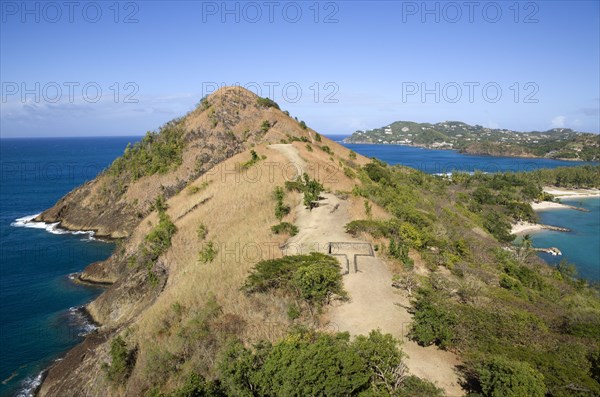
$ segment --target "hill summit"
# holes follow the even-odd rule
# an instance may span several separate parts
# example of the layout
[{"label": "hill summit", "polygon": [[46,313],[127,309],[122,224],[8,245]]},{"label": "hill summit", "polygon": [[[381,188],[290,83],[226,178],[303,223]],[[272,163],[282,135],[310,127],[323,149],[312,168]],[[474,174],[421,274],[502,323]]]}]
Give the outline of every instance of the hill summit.
[{"label": "hill summit", "polygon": [[97,236],[119,238],[128,236],[131,230],[149,213],[156,198],[161,194],[168,198],[180,191],[190,182],[224,160],[255,145],[289,139],[302,139],[313,141],[316,133],[297,120],[280,110],[278,104],[267,98],[261,98],[243,87],[224,87],[202,99],[196,108],[184,116],[170,121],[155,131],[148,132],[139,142],[126,148],[123,156],[117,159],[95,179],[72,191],[49,209],[43,212],[36,220],[52,223],[59,222],[61,227],[73,230],[93,230]]}]

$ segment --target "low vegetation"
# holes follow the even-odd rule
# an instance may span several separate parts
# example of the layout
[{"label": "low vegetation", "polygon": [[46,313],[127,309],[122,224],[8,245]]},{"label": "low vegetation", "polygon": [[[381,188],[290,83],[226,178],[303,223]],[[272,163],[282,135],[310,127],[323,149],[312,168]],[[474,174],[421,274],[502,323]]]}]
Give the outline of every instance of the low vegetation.
[{"label": "low vegetation", "polygon": [[276,344],[260,343],[250,349],[237,342],[232,343],[225,352],[219,364],[222,383],[227,395],[248,396],[425,396],[435,397],[443,395],[441,391],[431,384],[407,374],[403,360],[404,356],[398,347],[399,343],[388,334],[384,335],[377,331],[373,331],[367,336],[360,336],[351,342],[348,333],[330,335],[302,329],[298,329]]},{"label": "low vegetation", "polygon": [[280,223],[271,227],[271,231],[275,234],[279,235],[280,234],[287,234],[290,236],[295,236],[299,231],[298,227],[288,222],[280,222]]},{"label": "low vegetation", "polygon": [[145,237],[143,241],[138,248],[137,255],[129,258],[128,261],[130,267],[144,267],[147,271],[147,279],[150,284],[154,286],[159,282],[158,278],[155,272],[155,267],[161,255],[171,246],[171,242],[173,235],[177,232],[177,228],[171,220],[166,212],[166,208],[163,196],[158,196],[153,206],[158,212],[159,222]]},{"label": "low vegetation", "polygon": [[102,367],[105,372],[107,379],[112,383],[117,385],[122,384],[127,380],[135,363],[135,359],[136,349],[128,349],[127,344],[122,337],[118,336],[111,341],[109,354],[110,358],[110,363],[104,363]]},{"label": "low vegetation", "polygon": [[178,167],[182,161],[182,156],[184,145],[184,130],[180,119],[176,119],[166,124],[160,128],[158,132],[148,132],[142,140],[133,145],[129,144],[125,150],[124,154],[113,162],[106,172],[110,175],[121,179],[126,178],[132,181],[134,181],[144,176],[159,173],[163,174]]},{"label": "low vegetation", "polygon": [[286,181],[285,186],[288,191],[295,191],[303,193],[304,197],[303,202],[306,208],[313,210],[312,209],[318,206],[318,202],[320,195],[324,188],[322,184],[316,180],[310,178],[308,174],[304,173],[303,175],[298,177],[295,181]]},{"label": "low vegetation", "polygon": [[342,286],[342,278],[338,261],[334,257],[314,252],[307,255],[298,255],[288,256],[278,259],[268,260],[257,263],[253,271],[248,277],[243,289],[248,293],[267,292],[273,290],[287,291],[292,293],[295,298],[301,299],[311,308],[320,308],[326,303],[332,294],[342,296],[346,294]]},{"label": "low vegetation", "polygon": [[261,97],[257,98],[257,104],[262,107],[269,108],[274,108],[279,110],[280,108],[278,104],[274,101],[271,99],[267,97]]},{"label": "low vegetation", "polygon": [[[418,252],[431,274],[411,279],[409,285],[404,282],[406,277],[398,277],[395,283],[399,288],[411,288],[414,317],[410,336],[421,345],[434,345],[461,353],[466,362],[464,372],[471,394],[487,396],[529,395],[566,396],[588,396],[600,394],[600,383],[593,376],[599,365],[595,355],[600,346],[600,302],[597,290],[577,277],[572,266],[563,263],[555,268],[542,264],[529,245],[513,246],[510,224],[518,220],[537,220],[528,202],[550,198],[541,191],[544,185],[598,187],[599,166],[585,166],[566,169],[543,170],[530,173],[474,174],[454,173],[451,178],[434,176],[399,166],[392,167],[375,160],[357,172],[361,182],[352,193],[378,205],[393,215],[389,220],[367,219],[350,222],[345,228],[352,234],[366,234],[381,246],[389,245],[386,253],[402,262],[407,258],[407,249]],[[446,268],[450,273],[438,272],[440,267]]]}]

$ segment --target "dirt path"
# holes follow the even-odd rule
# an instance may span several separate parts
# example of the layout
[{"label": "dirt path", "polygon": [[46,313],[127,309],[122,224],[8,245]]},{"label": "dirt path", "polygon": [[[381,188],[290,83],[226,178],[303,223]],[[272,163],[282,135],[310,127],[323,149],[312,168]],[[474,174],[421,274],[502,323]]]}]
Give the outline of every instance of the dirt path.
[{"label": "dirt path", "polygon": [[[344,276],[344,286],[350,297],[350,301],[329,309],[329,317],[332,327],[340,331],[348,331],[351,335],[368,334],[373,328],[391,334],[403,341],[402,349],[408,356],[406,363],[411,373],[432,382],[443,389],[449,397],[456,397],[464,394],[458,383],[458,378],[454,367],[460,363],[455,355],[432,346],[424,348],[405,338],[412,318],[404,306],[409,304],[408,298],[402,293],[391,286],[392,276],[385,264],[375,256],[357,256],[357,272],[353,267],[355,253],[365,253],[364,245],[344,246],[337,252],[348,256],[350,267],[350,273]],[[341,242],[364,243],[347,234],[343,228],[349,221],[348,202],[340,199],[333,194],[325,193],[317,208],[310,211],[306,210],[301,203],[294,209],[299,233],[287,242],[287,254],[291,255],[315,251],[327,253],[330,242]],[[292,145],[279,144],[270,146],[285,154],[290,160],[302,167],[306,166],[296,150]]]}]

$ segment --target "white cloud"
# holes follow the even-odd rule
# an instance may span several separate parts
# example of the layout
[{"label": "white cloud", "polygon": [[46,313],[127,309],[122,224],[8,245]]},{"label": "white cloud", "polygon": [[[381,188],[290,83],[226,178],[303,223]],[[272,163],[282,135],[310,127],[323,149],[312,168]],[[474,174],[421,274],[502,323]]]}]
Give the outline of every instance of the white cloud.
[{"label": "white cloud", "polygon": [[555,116],[551,121],[551,126],[554,128],[561,128],[565,126],[566,118],[565,116]]}]

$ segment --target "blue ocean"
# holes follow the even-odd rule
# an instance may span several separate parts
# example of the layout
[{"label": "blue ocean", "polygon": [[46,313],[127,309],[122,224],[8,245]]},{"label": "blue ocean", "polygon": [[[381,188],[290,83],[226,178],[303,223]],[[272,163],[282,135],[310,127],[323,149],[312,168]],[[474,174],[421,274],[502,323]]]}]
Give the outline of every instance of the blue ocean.
[{"label": "blue ocean", "polygon": [[[0,256],[0,396],[28,395],[38,382],[41,371],[80,340],[93,326],[78,309],[101,293],[103,289],[75,284],[70,278],[71,273],[80,271],[90,263],[107,258],[114,248],[113,244],[97,240],[89,233],[66,233],[55,225],[25,223],[26,220],[48,208],[64,195],[77,186],[93,178],[122,153],[128,142],[138,141],[139,137],[94,138],[0,139]],[[478,169],[490,172],[514,170],[529,170],[538,168],[581,164],[542,159],[495,158],[463,155],[456,152],[383,145],[346,145],[362,155],[379,158],[391,164],[403,164],[432,173],[450,172],[454,170],[472,171]],[[569,234],[538,233],[534,238],[537,246],[559,246],[563,251],[566,259],[576,264],[582,276],[598,280],[598,251],[594,256],[589,252],[599,247],[598,232],[600,221],[597,201],[588,201],[584,205],[596,212],[588,213],[579,212],[561,216],[560,211],[542,213],[542,222],[567,227],[574,231]]]},{"label": "blue ocean", "polygon": [[129,141],[137,141],[137,137],[109,138],[0,139],[0,146],[0,335],[0,396],[27,395],[39,380],[39,373],[61,354],[80,341],[83,335],[94,327],[77,309],[95,297],[103,290],[75,284],[69,278],[70,273],[81,271],[89,263],[107,258],[113,250],[113,244],[96,240],[89,234],[67,234],[54,225],[35,224],[23,227],[23,219],[42,212],[75,187],[93,178],[119,155]]},{"label": "blue ocean", "polygon": [[501,172],[516,172],[531,171],[541,168],[552,168],[577,165],[590,164],[595,163],[565,161],[540,158],[529,158],[495,157],[462,154],[454,150],[437,150],[398,145],[354,144],[342,144],[356,152],[368,157],[375,157],[392,165],[399,164],[414,168],[430,174],[442,174],[459,171],[473,172],[477,170],[490,173]]}]

